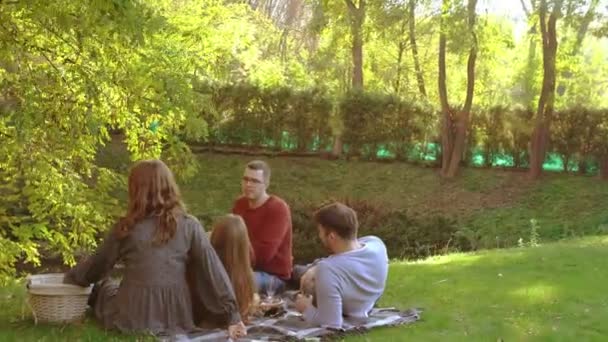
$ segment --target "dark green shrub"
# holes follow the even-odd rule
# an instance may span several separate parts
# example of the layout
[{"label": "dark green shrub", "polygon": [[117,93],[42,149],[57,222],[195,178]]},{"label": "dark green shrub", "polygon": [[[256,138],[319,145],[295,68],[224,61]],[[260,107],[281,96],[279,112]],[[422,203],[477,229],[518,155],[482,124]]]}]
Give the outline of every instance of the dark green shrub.
[{"label": "dark green shrub", "polygon": [[[390,258],[409,259],[421,258],[454,250],[469,250],[471,246],[464,238],[457,236],[457,224],[455,220],[436,214],[416,216],[404,210],[387,209],[383,204],[362,200],[342,199],[342,202],[348,205],[356,211],[359,219],[359,236],[375,235],[381,238],[386,245]],[[317,234],[317,230],[312,220],[312,214],[318,206],[302,203],[291,203],[292,218],[294,233],[294,263],[307,263],[319,257],[325,256],[326,252],[321,245]]]}]

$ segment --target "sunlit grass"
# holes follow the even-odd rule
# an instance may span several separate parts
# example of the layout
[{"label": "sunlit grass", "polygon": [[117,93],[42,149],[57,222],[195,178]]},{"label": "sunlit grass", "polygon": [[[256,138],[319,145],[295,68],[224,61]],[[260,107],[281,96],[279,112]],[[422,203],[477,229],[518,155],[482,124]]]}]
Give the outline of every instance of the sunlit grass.
[{"label": "sunlit grass", "polygon": [[603,236],[549,244],[534,248],[520,248],[443,256],[416,262],[396,262],[391,265],[388,289],[380,304],[402,307],[420,307],[424,309],[423,320],[410,326],[381,329],[363,337],[356,337],[348,340],[356,341],[379,340],[399,341],[403,340],[422,341],[498,341],[569,341],[574,340],[603,341],[608,334],[608,328],[603,324],[608,318],[608,300],[605,294],[605,285],[608,278],[608,237]]},{"label": "sunlit grass", "polygon": [[537,304],[548,303],[552,301],[556,300],[558,294],[555,286],[544,284],[529,284],[531,285],[526,285],[519,289],[513,291],[509,294],[516,300],[523,300],[527,301],[531,305]]}]

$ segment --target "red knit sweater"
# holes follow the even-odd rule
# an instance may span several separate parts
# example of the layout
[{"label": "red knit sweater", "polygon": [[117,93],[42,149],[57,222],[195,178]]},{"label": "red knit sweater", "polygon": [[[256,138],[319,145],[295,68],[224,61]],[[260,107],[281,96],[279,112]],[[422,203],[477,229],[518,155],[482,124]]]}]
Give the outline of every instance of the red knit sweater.
[{"label": "red knit sweater", "polygon": [[250,208],[247,198],[241,196],[235,203],[233,209],[233,213],[241,216],[245,221],[248,231],[254,254],[254,270],[266,272],[277,276],[285,280],[291,278],[292,266],[292,226],[290,210],[287,204],[277,196],[271,195],[269,199],[260,207],[253,209]]}]

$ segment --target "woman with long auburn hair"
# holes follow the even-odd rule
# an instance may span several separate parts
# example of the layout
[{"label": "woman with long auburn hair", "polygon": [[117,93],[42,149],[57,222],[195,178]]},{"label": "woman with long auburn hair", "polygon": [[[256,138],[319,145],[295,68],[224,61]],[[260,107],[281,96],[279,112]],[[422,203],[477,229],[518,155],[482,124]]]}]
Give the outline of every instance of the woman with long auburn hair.
[{"label": "woman with long auburn hair", "polygon": [[248,322],[248,316],[254,312],[256,307],[254,296],[256,292],[250,254],[252,250],[245,223],[239,215],[229,214],[219,218],[214,224],[210,236],[210,241],[223,264],[233,286],[239,308],[240,314],[244,321]]},{"label": "woman with long auburn hair", "polygon": [[[216,318],[220,316],[232,339],[246,335],[230,280],[198,220],[187,214],[173,176],[168,167],[161,160],[144,160],[135,164],[130,172],[128,180],[128,202],[126,215],[119,219],[95,254],[79,264],[65,275],[64,282],[85,286],[96,283],[89,300],[97,319],[108,329],[117,329],[124,332],[150,332],[156,334],[182,334],[197,330],[196,324],[202,317],[194,317],[194,311],[203,312]],[[118,282],[105,277],[119,259],[125,264],[122,281]],[[187,277],[193,279],[189,284]]]}]

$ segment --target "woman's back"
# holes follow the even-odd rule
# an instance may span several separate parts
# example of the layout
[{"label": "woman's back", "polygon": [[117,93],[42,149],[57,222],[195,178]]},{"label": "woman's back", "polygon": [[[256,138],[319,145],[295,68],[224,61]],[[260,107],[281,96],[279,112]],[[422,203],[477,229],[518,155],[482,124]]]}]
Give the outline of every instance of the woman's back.
[{"label": "woman's back", "polygon": [[[162,245],[156,245],[153,238],[156,224],[154,218],[147,218],[136,224],[127,237],[118,240],[115,234],[110,233],[95,255],[71,270],[66,277],[66,282],[84,285],[97,281],[111,269],[116,261],[123,260],[125,264],[122,282],[106,279],[98,284],[97,296],[93,306],[95,314],[105,328],[127,332],[136,331],[148,331],[154,333],[185,333],[197,329],[193,315],[193,303],[191,292],[197,297],[196,305],[204,305],[204,312],[215,317],[223,317],[226,323],[239,322],[240,318],[230,282],[218,258],[205,235],[199,222],[191,216],[184,215],[177,220],[177,228],[173,237]],[[187,268],[192,274],[193,283],[189,285],[186,279]]]},{"label": "woman's back", "polygon": [[[125,265],[123,280],[119,283],[107,278],[96,284],[90,301],[97,317],[106,328],[114,328],[124,331],[148,331],[154,333],[181,333],[194,330],[193,309],[222,319],[228,325],[231,336],[239,336],[245,334],[230,281],[219,259],[206,236],[198,220],[187,214],[172,173],[161,160],[145,160],[137,163],[130,171],[128,183],[128,200],[126,213],[108,235],[95,254],[67,273],[65,281],[84,286],[101,281],[120,259]],[[194,307],[192,297],[196,300]]]},{"label": "woman's back", "polygon": [[147,218],[136,224],[128,236],[123,239],[121,248],[125,267],[123,282],[131,284],[137,284],[143,286],[158,286],[169,287],[181,282],[185,279],[186,265],[192,238],[192,229],[195,224],[193,218],[184,215],[178,221],[175,236],[164,244],[160,245],[154,243],[154,236],[156,229],[156,223],[154,218]]}]

